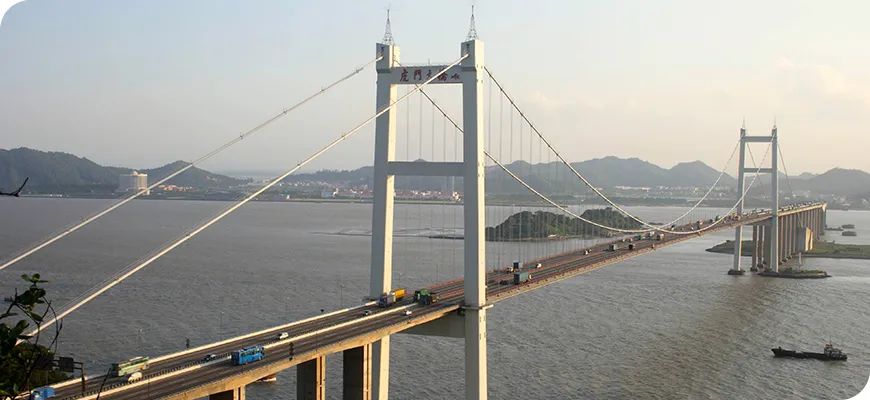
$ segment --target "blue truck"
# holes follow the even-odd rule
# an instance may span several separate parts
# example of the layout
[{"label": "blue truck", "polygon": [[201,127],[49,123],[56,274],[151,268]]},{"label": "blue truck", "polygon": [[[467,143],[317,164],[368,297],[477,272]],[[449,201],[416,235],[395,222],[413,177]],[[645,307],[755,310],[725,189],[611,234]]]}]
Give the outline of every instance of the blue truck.
[{"label": "blue truck", "polygon": [[237,366],[239,365],[243,365],[262,360],[265,356],[265,350],[263,346],[259,345],[255,345],[231,352],[232,364]]},{"label": "blue truck", "polygon": [[54,397],[55,395],[55,391],[53,387],[42,387],[36,389],[31,392],[31,398],[35,400],[42,400]]}]

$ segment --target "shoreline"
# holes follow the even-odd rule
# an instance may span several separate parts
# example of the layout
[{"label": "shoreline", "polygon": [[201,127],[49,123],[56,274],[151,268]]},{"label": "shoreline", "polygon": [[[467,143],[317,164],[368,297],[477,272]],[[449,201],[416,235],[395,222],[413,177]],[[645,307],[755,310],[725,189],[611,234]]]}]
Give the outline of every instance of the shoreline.
[{"label": "shoreline", "polygon": [[[337,203],[360,204],[372,204],[372,198],[312,198],[298,197],[287,199],[283,197],[278,197],[265,195],[251,201],[264,202],[307,203]],[[139,197],[135,200],[162,200],[215,201],[234,202],[240,200],[244,194],[240,192],[233,196],[228,196],[224,194],[197,196],[156,196],[152,193],[151,195]],[[106,200],[119,200],[124,197],[105,194],[88,195],[84,194],[23,194],[21,198],[81,199]],[[661,202],[635,202],[630,199],[619,199],[622,205],[632,207],[680,208],[692,206],[689,202],[685,202],[680,199],[665,199]],[[554,208],[545,202],[499,198],[497,199],[487,199],[487,205],[524,207],[535,208]],[[461,201],[402,199],[397,198],[394,202],[404,204],[423,204],[462,205]],[[606,207],[607,203],[599,202],[586,202],[581,199],[570,199],[569,205],[584,208]],[[717,204],[703,203],[699,208],[728,208],[723,204]],[[852,209],[856,211],[870,211],[869,210]]]}]

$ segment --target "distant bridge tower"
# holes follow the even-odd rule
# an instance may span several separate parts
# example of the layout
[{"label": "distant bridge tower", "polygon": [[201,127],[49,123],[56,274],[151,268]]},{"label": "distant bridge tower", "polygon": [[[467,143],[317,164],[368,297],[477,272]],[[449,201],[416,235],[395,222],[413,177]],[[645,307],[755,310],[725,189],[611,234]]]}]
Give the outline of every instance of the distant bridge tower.
[{"label": "distant bridge tower", "polygon": [[[431,84],[461,84],[463,88],[463,162],[428,162],[396,161],[396,112],[393,108],[377,118],[375,142],[370,294],[373,298],[392,289],[392,269],[394,186],[396,176],[434,176],[463,177],[464,187],[464,316],[466,399],[487,399],[486,311],[485,284],[484,197],[483,108],[484,43],[473,37],[461,44],[461,55],[467,56],[459,64],[442,73],[446,65],[408,66],[399,64],[399,47],[392,43],[378,43],[375,50],[382,58],[377,64],[377,109],[381,110],[397,100],[397,85],[413,85],[422,83],[434,74],[440,74]],[[384,400],[388,399],[390,338],[386,337],[372,344],[372,399]]]},{"label": "distant bridge tower", "polygon": [[[769,136],[747,136],[744,124],[740,131],[740,147],[737,189],[738,203],[736,211],[739,215],[743,212],[745,198],[741,198],[745,189],[745,173],[766,173],[771,175],[771,211],[772,215],[769,226],[764,227],[765,236],[762,240],[770,246],[763,252],[768,256],[764,257],[760,254],[755,255],[760,261],[763,257],[767,262],[764,270],[778,272],[781,259],[779,251],[779,219],[778,214],[779,208],[778,171],[778,149],[777,128],[775,124]],[[755,142],[770,143],[771,161],[771,168],[747,168],[745,164],[745,156],[746,144]],[[740,257],[742,253],[742,225],[735,229],[734,256],[733,265],[728,274],[737,275],[743,274]]]}]

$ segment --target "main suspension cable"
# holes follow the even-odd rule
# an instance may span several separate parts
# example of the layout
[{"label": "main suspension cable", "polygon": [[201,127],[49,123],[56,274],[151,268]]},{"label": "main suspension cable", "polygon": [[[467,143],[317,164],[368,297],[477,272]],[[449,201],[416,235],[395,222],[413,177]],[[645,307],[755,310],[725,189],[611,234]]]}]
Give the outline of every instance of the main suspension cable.
[{"label": "main suspension cable", "polygon": [[296,109],[364,70],[368,66],[380,60],[383,56],[379,56],[374,59],[358,67],[348,74],[333,82],[265,121],[205,154],[165,177],[143,189],[119,200],[107,208],[84,219],[80,222],[64,228],[35,245],[17,255],[0,265],[0,271],[31,255],[45,247],[85,226],[146,193],[178,175],[220,153],[232,146],[257,132]]},{"label": "main suspension cable", "polygon": [[[671,233],[678,233],[676,232],[670,232],[666,227],[678,221],[679,220],[672,221],[671,224],[655,225],[649,223],[630,213],[609,198],[578,171],[568,162],[540,132],[522,111],[487,67],[483,68],[505,97],[517,111],[522,119],[526,121],[530,127],[550,150],[557,156],[559,160],[571,170],[577,178],[578,178],[598,196],[613,207],[628,217],[649,228]],[[715,185],[685,214],[687,215],[700,205],[712,191]],[[725,169],[723,169],[717,181],[718,182],[724,174]],[[734,153],[733,151],[731,159]]]},{"label": "main suspension cable", "polygon": [[149,265],[158,259],[192,238],[210,226],[216,223],[239,208],[326,152],[350,137],[378,117],[394,107],[398,103],[402,101],[434,80],[443,72],[460,63],[468,55],[464,55],[451,64],[419,85],[415,85],[415,89],[408,92],[359,124],[300,162],[295,166],[272,180],[262,187],[231,206],[207,222],[192,230],[177,240],[164,247],[142,261],[135,263],[125,272],[100,287],[96,287],[87,295],[77,302],[65,307],[64,310],[26,335],[31,336],[50,326],[135,273]]},{"label": "main suspension cable", "polygon": [[[618,228],[604,225],[588,219],[571,211],[567,208],[555,202],[529,185],[529,184],[507,168],[501,161],[496,159],[486,151],[483,153],[506,173],[523,186],[542,200],[562,211],[580,220],[603,229],[623,233],[641,233],[649,231],[649,229],[630,229]],[[689,232],[658,228],[654,228],[655,230],[678,235],[687,235],[705,231],[725,220],[736,208],[739,203],[744,199],[749,190],[754,184],[761,167],[759,165],[755,176],[735,204],[730,210],[717,220],[703,228]],[[465,132],[452,117],[423,90],[420,88],[421,93],[451,122],[460,134]],[[764,159],[766,159],[770,149],[769,145]]]},{"label": "main suspension cable", "polygon": [[777,147],[779,154],[779,158],[783,168],[786,179],[786,183],[791,196],[794,200],[795,195],[791,184],[789,174],[784,157],[782,147],[781,140],[777,139],[778,140]]}]

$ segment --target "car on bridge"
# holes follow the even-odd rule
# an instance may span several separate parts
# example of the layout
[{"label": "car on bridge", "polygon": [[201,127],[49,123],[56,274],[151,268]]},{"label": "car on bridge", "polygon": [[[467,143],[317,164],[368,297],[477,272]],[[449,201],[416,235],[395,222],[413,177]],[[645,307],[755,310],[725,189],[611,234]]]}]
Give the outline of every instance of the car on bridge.
[{"label": "car on bridge", "polygon": [[215,354],[208,354],[201,360],[204,362],[208,362],[217,359],[217,355]]},{"label": "car on bridge", "polygon": [[143,374],[140,372],[135,372],[131,374],[130,374],[127,380],[128,383],[130,383],[138,381],[142,379],[143,378]]},{"label": "car on bridge", "polygon": [[276,340],[283,340],[289,338],[289,334],[286,332],[282,332],[276,336]]}]

